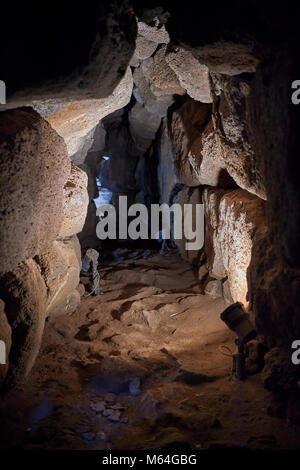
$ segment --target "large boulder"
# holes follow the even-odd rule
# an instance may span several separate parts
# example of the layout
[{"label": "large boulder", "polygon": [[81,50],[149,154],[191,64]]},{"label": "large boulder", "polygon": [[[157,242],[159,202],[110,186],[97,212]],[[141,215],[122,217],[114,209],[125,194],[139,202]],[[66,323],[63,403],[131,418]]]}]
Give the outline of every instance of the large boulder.
[{"label": "large boulder", "polygon": [[78,162],[78,154],[82,149],[89,134],[94,129],[101,119],[117,110],[126,106],[129,102],[132,94],[133,84],[133,77],[129,66],[124,76],[120,82],[108,97],[100,99],[87,99],[79,101],[72,101],[62,108],[47,118],[48,121],[58,134],[62,136],[67,146],[68,152],[71,159],[76,158]]},{"label": "large boulder", "polygon": [[[79,282],[79,276],[81,268],[81,253],[79,241],[76,236],[63,240],[56,240],[48,250],[38,255],[36,260],[40,267],[42,276],[46,285],[47,289],[46,316],[62,313],[69,312],[74,308],[74,296],[78,297],[75,292]],[[75,302],[75,308],[78,306]]]},{"label": "large boulder", "polygon": [[204,189],[204,198],[206,221],[206,231],[205,248],[209,272],[210,276],[219,279],[228,278],[230,293],[234,302],[240,301],[247,308],[249,303],[247,296],[248,290],[247,271],[253,254],[255,235],[265,232],[266,228],[265,209],[264,201],[249,193],[240,189],[231,191],[227,191],[216,189]]},{"label": "large boulder", "polygon": [[188,154],[188,158],[191,166],[193,169],[199,183],[203,185],[216,186],[224,187],[227,184],[223,175],[227,173],[224,161],[222,157],[222,150],[217,144],[213,124],[211,120],[206,126],[201,134],[193,143]]},{"label": "large boulder", "polygon": [[66,238],[81,232],[82,228],[83,228],[87,212],[87,208],[89,203],[89,198],[87,188],[88,179],[86,173],[72,163],[70,176],[64,187],[64,219],[59,234],[59,238]]},{"label": "large boulder", "polygon": [[29,259],[21,264],[11,272],[5,274],[0,280],[0,295],[5,303],[5,311],[11,330],[11,335],[12,343],[9,356],[9,366],[5,382],[5,385],[9,388],[14,386],[27,377],[35,361],[39,351],[44,328],[46,313],[46,288],[38,266],[33,259]]},{"label": "large boulder", "polygon": [[182,48],[177,47],[167,51],[166,61],[175,73],[181,86],[185,89],[190,97],[198,101],[205,103],[210,103],[213,101],[212,97],[208,67],[202,64],[194,57],[192,53]]},{"label": "large boulder", "polygon": [[64,141],[39,114],[30,108],[23,108],[15,110],[0,112],[0,236],[1,240],[0,249],[1,264],[0,273],[9,272],[25,259],[31,258],[51,245],[58,235],[63,219],[64,186],[70,173],[71,165]]},{"label": "large boulder", "polygon": [[[8,321],[5,311],[5,306],[4,302],[0,298],[0,341],[4,343],[6,357],[5,358],[6,363],[4,365],[0,360],[0,386],[1,386],[6,376],[8,368],[9,356],[11,345],[11,328]],[[2,353],[2,348],[1,351]]]},{"label": "large boulder", "polygon": [[162,44],[160,43],[168,44],[170,40],[169,35],[165,27],[164,23],[166,20],[166,14],[162,14],[153,10],[144,13],[145,21],[138,21],[138,34],[148,40],[153,42],[157,44]]},{"label": "large boulder", "polygon": [[153,55],[153,54],[157,48],[157,43],[150,40],[146,38],[139,34],[137,37],[136,42],[136,48],[132,60],[144,60],[148,58]]},{"label": "large boulder", "polygon": [[185,91],[181,86],[177,77],[175,73],[168,64],[166,60],[166,53],[167,47],[163,44],[156,52],[153,57],[143,61],[142,68],[145,75],[151,83],[151,88],[154,94],[158,96],[162,94],[176,94],[181,95],[185,93]]}]

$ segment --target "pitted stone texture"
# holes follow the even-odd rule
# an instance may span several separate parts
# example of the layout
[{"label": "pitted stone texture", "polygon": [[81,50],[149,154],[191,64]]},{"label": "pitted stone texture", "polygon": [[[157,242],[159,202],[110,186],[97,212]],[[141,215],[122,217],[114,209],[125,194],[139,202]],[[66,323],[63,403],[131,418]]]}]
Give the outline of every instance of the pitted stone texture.
[{"label": "pitted stone texture", "polygon": [[225,164],[222,157],[222,153],[219,146],[218,146],[215,138],[215,134],[212,122],[209,122],[199,137],[195,139],[188,153],[188,157],[190,164],[193,169],[199,183],[199,184],[213,186],[219,186],[224,187],[223,175],[225,168]]},{"label": "pitted stone texture", "polygon": [[221,279],[227,276],[231,294],[234,302],[240,301],[246,308],[248,304],[247,296],[248,290],[247,271],[251,260],[254,244],[254,238],[257,233],[265,231],[266,225],[264,201],[249,193],[241,189],[230,191],[224,191],[216,189],[204,189],[204,198],[206,218],[206,232],[205,249],[208,262],[209,273],[213,277]]},{"label": "pitted stone texture", "polygon": [[177,47],[166,53],[166,61],[175,73],[181,86],[185,89],[190,97],[203,103],[213,103],[209,75],[209,70],[207,66],[202,64],[194,57],[192,53],[182,48]]},{"label": "pitted stone texture", "polygon": [[142,62],[142,66],[143,72],[148,79],[151,83],[151,87],[152,91],[156,96],[160,96],[162,94],[176,94],[181,95],[185,93],[185,90],[182,88],[176,75],[168,64],[166,60],[166,45],[159,47],[154,56]]},{"label": "pitted stone texture", "polygon": [[34,256],[48,247],[54,241],[58,234],[63,220],[63,204],[64,198],[63,187],[70,173],[71,165],[64,141],[39,114],[28,108],[0,112],[0,236],[1,240],[0,249],[0,273],[9,272],[24,260]]},{"label": "pitted stone texture", "polygon": [[130,67],[128,67],[124,76],[111,95],[106,98],[96,99],[88,99],[80,101],[73,101],[68,104],[62,109],[47,118],[48,121],[58,134],[62,136],[66,143],[69,155],[71,159],[81,151],[89,134],[95,127],[101,119],[119,109],[123,108],[129,103],[132,93],[133,85],[133,81]]},{"label": "pitted stone texture", "polygon": [[157,43],[147,39],[141,35],[138,35],[136,41],[136,47],[134,55],[132,60],[144,60],[152,56],[155,51],[157,48]]},{"label": "pitted stone texture", "polygon": [[160,23],[159,19],[157,18],[153,18],[155,19],[151,21],[153,25],[150,25],[144,22],[140,21],[138,23],[138,34],[142,36],[148,40],[154,42],[158,44],[162,43],[167,44],[169,43],[170,39],[169,35],[164,25]]},{"label": "pitted stone texture", "polygon": [[69,310],[73,294],[79,283],[79,277],[81,266],[81,252],[78,237],[74,236],[64,240],[56,240],[49,249],[36,257],[37,262],[41,268],[41,272],[47,288],[47,306],[46,310],[47,316],[65,312]]},{"label": "pitted stone texture", "polygon": [[59,238],[66,238],[81,232],[85,222],[89,200],[87,189],[88,178],[85,172],[72,163],[71,172],[70,176],[64,187],[64,220],[59,234]]},{"label": "pitted stone texture", "polygon": [[5,303],[5,311],[11,330],[12,345],[10,350],[9,361],[9,366],[6,378],[5,383],[9,388],[14,386],[27,377],[34,363],[39,351],[44,328],[46,309],[46,288],[38,266],[34,260],[30,259],[22,263],[12,271],[4,275],[0,281],[0,294]]}]

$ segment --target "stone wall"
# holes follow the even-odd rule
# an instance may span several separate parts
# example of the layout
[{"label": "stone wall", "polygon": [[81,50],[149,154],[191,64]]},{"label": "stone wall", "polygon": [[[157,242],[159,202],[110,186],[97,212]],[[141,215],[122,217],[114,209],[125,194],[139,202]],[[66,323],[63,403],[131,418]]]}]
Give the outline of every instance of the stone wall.
[{"label": "stone wall", "polygon": [[[295,137],[299,127],[290,98],[290,85],[297,75],[291,64],[297,62],[295,34],[299,24],[289,23],[287,38],[277,37],[286,18],[276,6],[270,11],[257,1],[253,10],[250,1],[240,6],[237,15],[231,15],[227,4],[216,10],[214,3],[203,8],[200,34],[193,10],[167,1],[167,8],[155,8],[154,1],[149,0],[149,10],[143,9],[139,2],[114,0],[83,11],[84,19],[90,22],[90,34],[85,38],[76,27],[83,20],[77,11],[61,10],[61,17],[69,20],[59,23],[55,42],[53,36],[53,18],[50,13],[43,24],[36,23],[30,9],[21,16],[20,30],[25,31],[23,45],[5,37],[9,49],[3,65],[6,76],[0,77],[10,84],[7,104],[0,109],[0,227],[1,325],[10,350],[8,371],[1,368],[2,379],[7,373],[7,385],[16,383],[29,373],[38,351],[46,315],[73,310],[79,302],[77,287],[81,262],[77,234],[80,238],[82,249],[97,245],[95,234],[96,218],[94,200],[98,193],[96,181],[101,166],[104,180],[114,194],[132,194],[132,201],[148,202],[155,198],[167,203],[205,203],[206,237],[204,249],[196,253],[186,253],[181,242],[177,242],[181,255],[200,266],[199,279],[213,282],[213,288],[204,286],[206,292],[222,293],[227,301],[240,301],[255,314],[257,326],[270,345],[287,345],[300,334],[299,311],[299,193],[297,158],[299,147]],[[45,40],[39,49],[31,47],[42,27]],[[60,43],[66,44],[67,60],[60,60]],[[22,79],[15,73],[12,62],[22,65]],[[110,153],[111,161],[103,160],[104,151]],[[32,66],[24,66],[24,54]]]},{"label": "stone wall", "polygon": [[[1,339],[5,341],[9,355],[6,367],[1,366],[1,382],[6,378],[6,387],[12,387],[22,380],[28,375],[38,353],[46,316],[68,310],[71,313],[78,305],[80,297],[76,289],[78,285],[81,266],[81,255],[76,233],[81,231],[85,221],[88,202],[87,185],[87,176],[83,171],[71,163],[64,140],[56,132],[33,108],[26,107],[18,109],[0,112],[0,156],[1,178],[0,190],[1,210],[0,278],[1,320],[3,327]],[[9,321],[6,327],[5,317]]]}]

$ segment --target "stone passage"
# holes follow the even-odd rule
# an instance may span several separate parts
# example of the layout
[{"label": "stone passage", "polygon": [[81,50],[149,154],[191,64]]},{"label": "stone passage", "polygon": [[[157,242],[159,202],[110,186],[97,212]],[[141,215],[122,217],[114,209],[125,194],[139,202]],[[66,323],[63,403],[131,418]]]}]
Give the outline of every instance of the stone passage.
[{"label": "stone passage", "polygon": [[[194,448],[215,446],[257,448],[299,448],[298,438],[290,426],[300,423],[299,367],[291,367],[291,343],[300,338],[299,269],[299,192],[297,158],[299,152],[297,107],[291,103],[290,84],[298,77],[296,45],[299,41],[298,16],[283,6],[266,9],[260,1],[201,5],[199,14],[193,6],[168,1],[104,0],[94,4],[68,7],[50,5],[46,16],[26,5],[5,15],[9,31],[0,30],[0,44],[5,44],[1,82],[6,84],[6,104],[0,99],[0,347],[0,393],[5,396],[3,408],[6,421],[18,406],[12,397],[24,390],[24,406],[32,407],[33,396],[39,398],[43,423],[25,423],[31,430],[27,443],[21,417],[11,428],[16,448],[30,447],[35,439],[42,448],[68,447],[75,448],[123,447],[153,448],[179,442]],[[127,239],[100,240],[96,235],[97,209],[102,204],[113,204],[119,221],[119,196],[127,196],[128,205],[143,203],[151,215],[151,204],[178,204],[182,210],[204,204],[205,238],[202,249],[186,250],[187,232],[178,240],[171,220],[171,240],[163,242],[162,230],[158,230],[157,240]],[[258,338],[249,345],[247,361],[248,381],[238,386],[231,377],[231,356],[235,352],[234,335],[218,320],[222,309],[239,301],[257,328]],[[75,424],[72,403],[90,419]],[[55,444],[56,419],[63,431]],[[5,433],[0,428],[0,447],[5,448]],[[56,407],[63,408],[61,422],[55,413]],[[239,433],[233,423],[239,422],[243,428]],[[248,395],[250,404],[240,399]],[[151,226],[150,215],[144,225]]]}]

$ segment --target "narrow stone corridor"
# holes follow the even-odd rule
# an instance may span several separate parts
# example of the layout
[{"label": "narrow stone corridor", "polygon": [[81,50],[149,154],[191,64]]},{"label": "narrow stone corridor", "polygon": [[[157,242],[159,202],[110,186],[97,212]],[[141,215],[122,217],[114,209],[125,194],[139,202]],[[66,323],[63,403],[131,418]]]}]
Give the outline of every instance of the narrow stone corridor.
[{"label": "narrow stone corridor", "polygon": [[299,14],[289,4],[269,6],[259,0],[177,3],[172,0],[88,0],[83,4],[36,5],[8,2],[1,6],[0,50],[1,64],[0,87],[0,450],[133,450],[170,449],[186,451],[225,449],[300,449],[300,235],[299,135],[300,121]]}]

